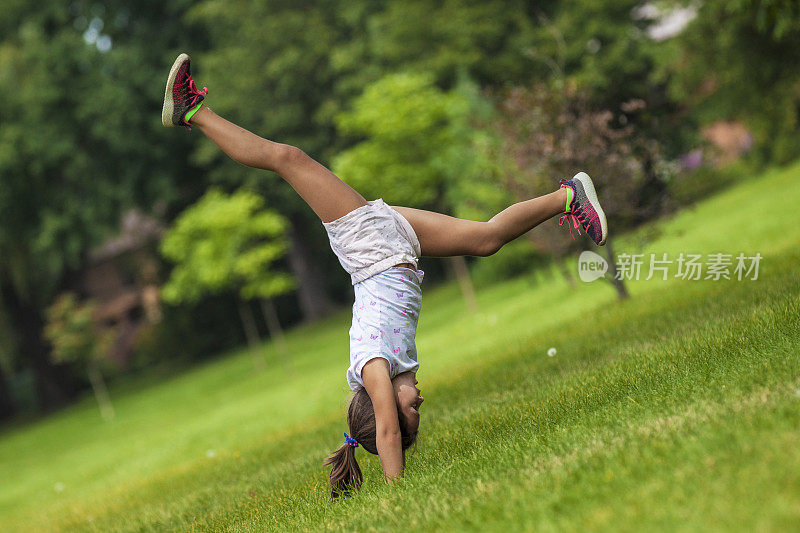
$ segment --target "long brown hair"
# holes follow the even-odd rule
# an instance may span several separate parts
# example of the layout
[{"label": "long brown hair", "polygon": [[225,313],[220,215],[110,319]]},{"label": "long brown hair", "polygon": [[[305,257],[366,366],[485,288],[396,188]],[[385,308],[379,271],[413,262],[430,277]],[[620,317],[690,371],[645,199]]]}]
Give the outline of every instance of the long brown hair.
[{"label": "long brown hair", "polygon": [[[362,387],[355,393],[350,402],[347,417],[347,421],[350,435],[368,452],[377,455],[376,436],[376,424],[373,406],[366,389]],[[349,495],[351,491],[360,489],[362,481],[362,473],[355,457],[356,448],[345,443],[325,460],[323,464],[333,466],[330,474],[331,496],[334,500],[340,496]],[[398,411],[400,425],[403,459],[405,463],[405,450],[414,444],[418,433],[409,433],[404,416]]]}]

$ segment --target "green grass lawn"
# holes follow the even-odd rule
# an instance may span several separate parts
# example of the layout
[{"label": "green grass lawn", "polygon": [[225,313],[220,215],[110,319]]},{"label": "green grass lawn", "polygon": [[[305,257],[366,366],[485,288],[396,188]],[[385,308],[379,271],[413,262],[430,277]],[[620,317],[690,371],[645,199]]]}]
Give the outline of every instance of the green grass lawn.
[{"label": "green grass lawn", "polygon": [[[289,333],[292,362],[282,361],[268,345],[264,350],[270,369],[254,374],[250,354],[242,351],[148,386],[111,389],[118,418],[103,424],[91,397],[56,416],[0,435],[0,530],[224,530],[321,529],[504,530],[742,530],[800,529],[800,231],[782,206],[800,205],[800,164],[752,178],[669,219],[617,241],[618,253],[762,253],[758,281],[642,281],[629,283],[633,299],[617,304],[610,285],[601,281],[571,287],[559,277],[511,280],[479,291],[480,313],[466,314],[454,285],[427,292],[419,330],[420,385],[426,398],[418,446],[409,456],[406,477],[392,488],[382,482],[378,458],[358,450],[366,485],[357,496],[334,504],[329,501],[324,457],[341,443],[345,424],[348,313]],[[550,346],[559,350],[555,358],[545,355]]]}]

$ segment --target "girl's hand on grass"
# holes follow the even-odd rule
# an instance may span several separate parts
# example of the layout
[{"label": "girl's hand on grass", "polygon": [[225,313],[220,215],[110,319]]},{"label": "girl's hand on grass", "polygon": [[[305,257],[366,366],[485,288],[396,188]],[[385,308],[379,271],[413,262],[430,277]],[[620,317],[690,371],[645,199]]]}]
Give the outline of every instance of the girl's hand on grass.
[{"label": "girl's hand on grass", "polygon": [[378,453],[386,479],[391,484],[393,479],[403,475],[403,462],[402,441],[394,390],[390,378],[388,361],[382,358],[376,358],[367,362],[362,369],[362,379],[372,402],[375,415],[376,427],[376,445]]}]

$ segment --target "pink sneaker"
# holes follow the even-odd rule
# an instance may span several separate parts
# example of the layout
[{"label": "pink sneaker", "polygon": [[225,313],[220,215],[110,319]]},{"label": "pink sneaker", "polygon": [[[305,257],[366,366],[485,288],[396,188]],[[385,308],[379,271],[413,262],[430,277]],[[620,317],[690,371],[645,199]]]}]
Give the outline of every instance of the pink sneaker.
[{"label": "pink sneaker", "polygon": [[202,102],[208,91],[205,86],[202,91],[198,90],[190,74],[190,57],[183,52],[176,59],[169,74],[166,86],[164,101],[162,109],[162,125],[169,127],[181,125],[191,130],[190,124],[184,119],[186,113]]},{"label": "pink sneaker", "polygon": [[605,244],[608,232],[606,216],[600,204],[591,178],[585,172],[580,172],[569,180],[561,179],[561,188],[570,188],[574,193],[568,209],[563,214],[558,221],[560,226],[566,221],[572,235],[571,221],[580,236],[580,225],[584,228],[586,232],[599,247]]}]

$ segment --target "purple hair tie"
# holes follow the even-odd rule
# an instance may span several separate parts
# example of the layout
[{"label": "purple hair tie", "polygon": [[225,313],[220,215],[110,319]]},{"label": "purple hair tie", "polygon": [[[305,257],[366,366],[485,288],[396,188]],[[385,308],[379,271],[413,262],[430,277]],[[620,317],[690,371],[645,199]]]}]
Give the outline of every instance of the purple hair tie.
[{"label": "purple hair tie", "polygon": [[344,435],[346,444],[350,445],[352,447],[358,447],[359,443],[355,439],[351,437],[345,432]]}]

